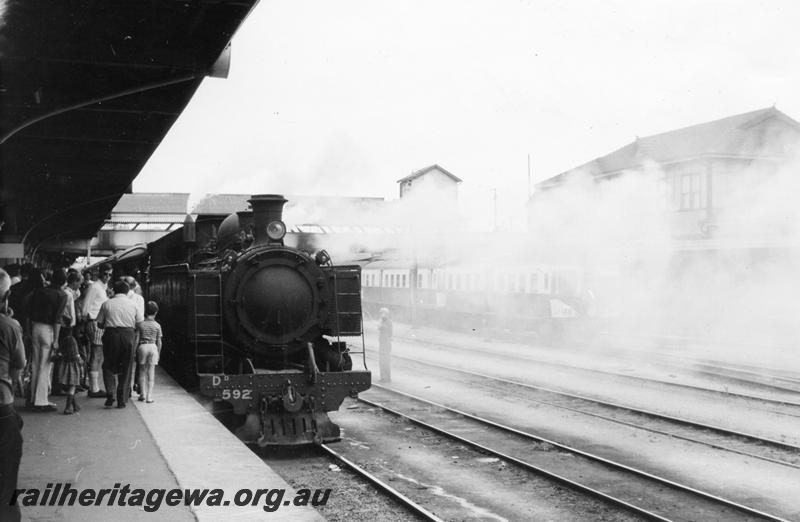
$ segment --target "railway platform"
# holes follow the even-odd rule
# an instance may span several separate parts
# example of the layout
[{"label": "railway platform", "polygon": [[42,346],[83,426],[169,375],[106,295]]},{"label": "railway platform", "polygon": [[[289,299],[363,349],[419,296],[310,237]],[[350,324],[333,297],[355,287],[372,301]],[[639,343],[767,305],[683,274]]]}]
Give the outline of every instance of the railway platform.
[{"label": "railway platform", "polygon": [[[158,368],[156,379],[155,402],[148,404],[132,399],[124,409],[105,409],[103,399],[90,399],[79,393],[80,414],[62,415],[65,398],[52,396],[59,408],[58,412],[31,412],[17,405],[24,422],[23,432],[24,444],[17,489],[26,489],[18,497],[23,521],[194,521],[240,521],[271,520],[314,521],[323,519],[312,507],[294,505],[295,491],[278,475],[209,414],[206,409]],[[202,501],[196,500],[206,490]],[[74,505],[68,505],[74,495]]]}]

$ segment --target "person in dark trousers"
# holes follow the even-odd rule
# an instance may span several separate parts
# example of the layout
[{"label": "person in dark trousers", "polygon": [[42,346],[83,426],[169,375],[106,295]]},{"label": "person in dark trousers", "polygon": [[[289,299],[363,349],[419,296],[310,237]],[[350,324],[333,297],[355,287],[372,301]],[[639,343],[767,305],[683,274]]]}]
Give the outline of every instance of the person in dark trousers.
[{"label": "person in dark trousers", "polygon": [[108,409],[113,406],[115,395],[117,402],[117,408],[125,408],[127,400],[130,394],[131,374],[131,367],[135,346],[135,328],[136,324],[143,321],[144,317],[138,310],[134,302],[128,297],[129,287],[123,280],[116,281],[113,287],[115,295],[101,306],[97,316],[97,325],[104,330],[103,337],[103,373],[107,396],[105,405]]},{"label": "person in dark trousers", "polygon": [[378,327],[379,333],[379,353],[380,381],[387,383],[391,382],[391,355],[392,345],[393,325],[390,316],[388,308],[380,308],[380,318]]},{"label": "person in dark trousers", "polygon": [[[29,325],[27,319],[25,303],[27,298],[34,289],[34,280],[30,277],[35,269],[34,265],[30,263],[24,263],[19,270],[19,282],[14,282],[13,277],[11,287],[8,298],[8,315],[18,321],[23,330],[23,340],[25,348],[26,359],[30,362],[31,358],[32,345],[30,336]],[[27,378],[31,368],[27,368],[27,371],[19,372],[17,379],[17,386],[21,394],[27,398],[27,403],[32,406],[31,395],[26,385]]]},{"label": "person in dark trousers", "polygon": [[22,418],[15,412],[13,387],[14,377],[26,364],[25,353],[22,338],[21,325],[7,314],[10,278],[5,271],[0,270],[0,521],[19,522],[21,518],[19,506],[10,504],[17,488],[18,472],[22,454]]}]

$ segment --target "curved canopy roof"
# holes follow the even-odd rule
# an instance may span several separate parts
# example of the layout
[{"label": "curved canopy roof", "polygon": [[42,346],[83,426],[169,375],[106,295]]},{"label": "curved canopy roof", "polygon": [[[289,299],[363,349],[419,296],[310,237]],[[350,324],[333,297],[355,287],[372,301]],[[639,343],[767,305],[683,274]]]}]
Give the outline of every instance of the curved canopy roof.
[{"label": "curved canopy roof", "polygon": [[24,243],[29,253],[35,249],[65,250],[72,241],[90,239],[119,200],[192,97],[205,75],[226,75],[228,42],[258,0],[79,0],[65,3],[46,0],[8,0],[0,3],[0,197],[2,226],[0,240],[4,243]]}]

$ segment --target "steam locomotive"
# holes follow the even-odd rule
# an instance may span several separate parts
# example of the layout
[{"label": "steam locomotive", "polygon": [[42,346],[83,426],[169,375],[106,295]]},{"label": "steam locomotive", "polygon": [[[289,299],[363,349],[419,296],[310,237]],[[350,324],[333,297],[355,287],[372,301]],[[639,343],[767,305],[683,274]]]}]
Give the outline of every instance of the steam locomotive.
[{"label": "steam locomotive", "polygon": [[279,195],[254,195],[249,201],[253,212],[239,212],[224,218],[199,216],[132,255],[117,257],[123,272],[138,274],[148,299],[157,301],[165,340],[161,356],[162,364],[178,381],[212,399],[216,411],[223,412],[241,439],[264,446],[327,442],[340,439],[340,428],[329,420],[327,412],[337,410],[346,396],[369,389],[372,375],[367,371],[354,371],[350,353],[342,337],[363,336],[359,266],[334,266],[324,250],[312,257],[309,253],[283,244],[286,226],[281,219],[285,199]]}]

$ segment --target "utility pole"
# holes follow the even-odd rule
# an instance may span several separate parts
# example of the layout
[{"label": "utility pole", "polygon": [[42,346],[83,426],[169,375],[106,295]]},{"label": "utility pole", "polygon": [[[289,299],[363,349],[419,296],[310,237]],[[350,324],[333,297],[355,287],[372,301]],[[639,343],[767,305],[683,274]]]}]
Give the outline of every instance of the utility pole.
[{"label": "utility pole", "polygon": [[527,157],[527,192],[526,194],[529,198],[531,194],[531,177],[530,158],[530,154],[528,154]]},{"label": "utility pole", "polygon": [[498,227],[497,226],[497,190],[496,188],[492,188],[493,198],[493,231],[496,232]]}]

